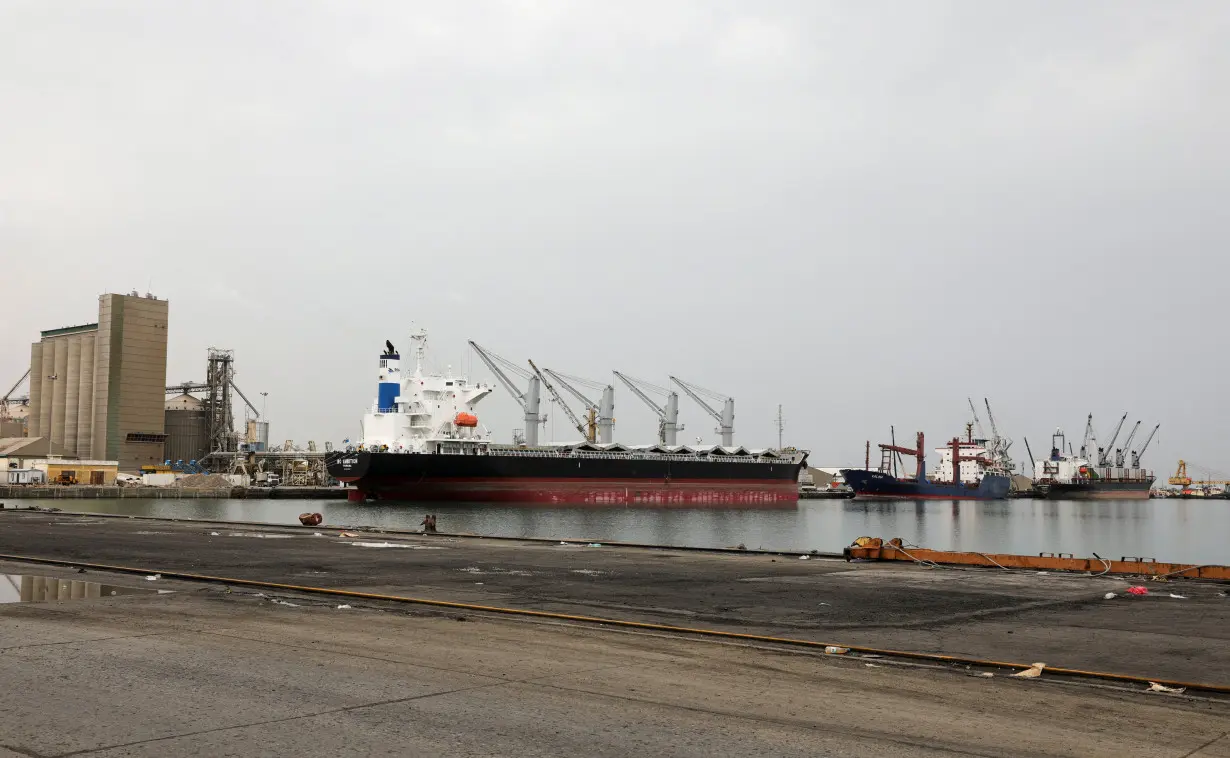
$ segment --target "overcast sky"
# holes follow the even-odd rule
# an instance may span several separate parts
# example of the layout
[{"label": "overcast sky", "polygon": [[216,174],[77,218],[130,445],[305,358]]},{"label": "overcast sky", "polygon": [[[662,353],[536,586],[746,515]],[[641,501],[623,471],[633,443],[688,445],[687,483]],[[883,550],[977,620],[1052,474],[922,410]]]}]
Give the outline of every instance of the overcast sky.
[{"label": "overcast sky", "polygon": [[[489,376],[465,351],[468,338],[511,358],[608,381],[611,368],[664,383],[669,373],[736,398],[736,441],[755,447],[776,442],[776,405],[784,405],[786,442],[810,448],[817,466],[861,462],[864,443],[924,430],[933,443],[962,431],[967,396],[990,397],[1004,432],[1043,455],[1058,424],[1078,439],[1089,411],[1104,430],[1125,410],[1163,428],[1145,463],[1169,471],[1178,457],[1230,472],[1230,438],[1225,431],[1230,222],[1230,2],[1179,2],[668,1],[640,2],[61,2],[0,0],[0,256],[4,261],[0,375],[4,389],[24,371],[39,330],[95,320],[98,293],[148,289],[171,302],[169,381],[203,378],[206,347],[234,348],[240,386],[251,398],[267,391],[273,441],[353,437],[374,392],[375,360],[386,338],[402,346],[413,322],[428,329],[438,361]],[[655,417],[626,391],[617,391],[617,438],[652,442]],[[480,417],[502,441],[519,425],[520,409],[502,392],[482,402]],[[684,398],[682,439],[715,441],[714,422]],[[554,420],[556,438],[571,438],[562,415]]]}]

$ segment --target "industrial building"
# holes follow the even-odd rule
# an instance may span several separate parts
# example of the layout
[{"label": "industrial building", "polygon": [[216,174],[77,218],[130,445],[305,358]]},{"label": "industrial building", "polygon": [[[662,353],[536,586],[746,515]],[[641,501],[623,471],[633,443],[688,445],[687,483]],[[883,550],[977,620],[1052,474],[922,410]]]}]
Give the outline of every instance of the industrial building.
[{"label": "industrial building", "polygon": [[164,461],[164,401],[167,348],[168,302],[147,294],[142,296],[134,292],[128,295],[106,294],[99,297],[98,322],[43,331],[31,350],[27,436],[47,439],[49,455],[118,462],[119,471],[136,472],[143,466]]}]

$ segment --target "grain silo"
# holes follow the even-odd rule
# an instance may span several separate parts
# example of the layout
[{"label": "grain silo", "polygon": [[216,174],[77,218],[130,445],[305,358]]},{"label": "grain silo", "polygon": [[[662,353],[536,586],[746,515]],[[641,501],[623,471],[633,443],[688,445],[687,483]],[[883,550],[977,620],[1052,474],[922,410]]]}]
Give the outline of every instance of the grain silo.
[{"label": "grain silo", "polygon": [[201,461],[209,451],[208,416],[201,400],[189,394],[185,393],[166,401],[164,413],[164,426],[166,437],[164,448],[164,458],[174,464],[179,461]]}]

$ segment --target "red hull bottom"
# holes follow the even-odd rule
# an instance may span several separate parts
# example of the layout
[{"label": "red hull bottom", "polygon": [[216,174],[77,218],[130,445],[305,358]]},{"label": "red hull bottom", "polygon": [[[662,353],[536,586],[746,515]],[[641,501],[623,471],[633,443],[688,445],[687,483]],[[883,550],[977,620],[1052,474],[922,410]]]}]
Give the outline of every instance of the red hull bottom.
[{"label": "red hull bottom", "polygon": [[775,507],[788,508],[798,505],[798,487],[794,482],[647,482],[643,481],[613,482],[588,480],[558,481],[528,480],[463,481],[374,484],[362,483],[348,493],[351,501],[483,502],[546,506],[560,505],[605,507],[614,506],[672,507],[687,508]]}]

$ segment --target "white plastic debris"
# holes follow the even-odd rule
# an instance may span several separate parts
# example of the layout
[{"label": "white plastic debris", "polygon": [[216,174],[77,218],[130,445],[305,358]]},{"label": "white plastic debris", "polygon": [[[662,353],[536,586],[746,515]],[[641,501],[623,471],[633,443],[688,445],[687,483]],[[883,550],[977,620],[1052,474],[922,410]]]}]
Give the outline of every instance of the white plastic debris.
[{"label": "white plastic debris", "polygon": [[1118,596],[1117,595],[1117,594],[1113,592],[1108,592],[1103,596],[1105,600],[1113,599]]},{"label": "white plastic debris", "polygon": [[1045,663],[1033,663],[1029,668],[1011,675],[1017,678],[1036,678],[1040,676],[1046,665]]},{"label": "white plastic debris", "polygon": [[568,545],[569,543],[565,541],[562,541],[558,544],[563,545]]},{"label": "white plastic debris", "polygon": [[1170,593],[1169,597],[1176,599],[1189,599],[1187,598],[1189,597],[1174,593]]},{"label": "white plastic debris", "polygon": [[313,536],[318,537],[323,537],[324,535],[323,533],[319,532],[315,532],[314,531]]},{"label": "white plastic debris", "polygon": [[144,577],[149,581],[153,581],[161,579],[161,575],[159,574],[153,574],[155,575],[151,575]]},{"label": "white plastic debris", "polygon": [[865,667],[872,668],[876,668],[881,667],[877,664],[869,663],[864,663]]},{"label": "white plastic debris", "polygon": [[798,557],[801,560],[809,560],[809,556],[807,555],[802,555]]},{"label": "white plastic debris", "polygon": [[991,672],[982,672],[977,675],[982,678],[993,678],[995,675]]},{"label": "white plastic debris", "polygon": [[589,542],[588,547],[602,547],[602,543],[590,543]]},{"label": "white plastic debris", "polygon": [[220,536],[220,533],[218,532],[210,532],[210,536]]},{"label": "white plastic debris", "polygon": [[353,607],[347,604],[342,604],[337,606],[337,609],[350,609]]},{"label": "white plastic debris", "polygon": [[836,655],[843,655],[849,652],[849,648],[844,647],[832,646],[825,646],[825,654]]},{"label": "white plastic debris", "polygon": [[1046,575],[1050,572],[1044,571],[1039,571],[1035,573],[1038,575]]},{"label": "white plastic debris", "polygon": [[1184,687],[1169,687],[1150,681],[1148,691],[1153,692],[1158,692],[1176,694],[1181,694],[1185,692],[1186,688]]},{"label": "white plastic debris", "polygon": [[282,605],[289,607],[299,607],[299,605],[283,600],[276,598],[270,598],[271,604],[275,604]]}]

